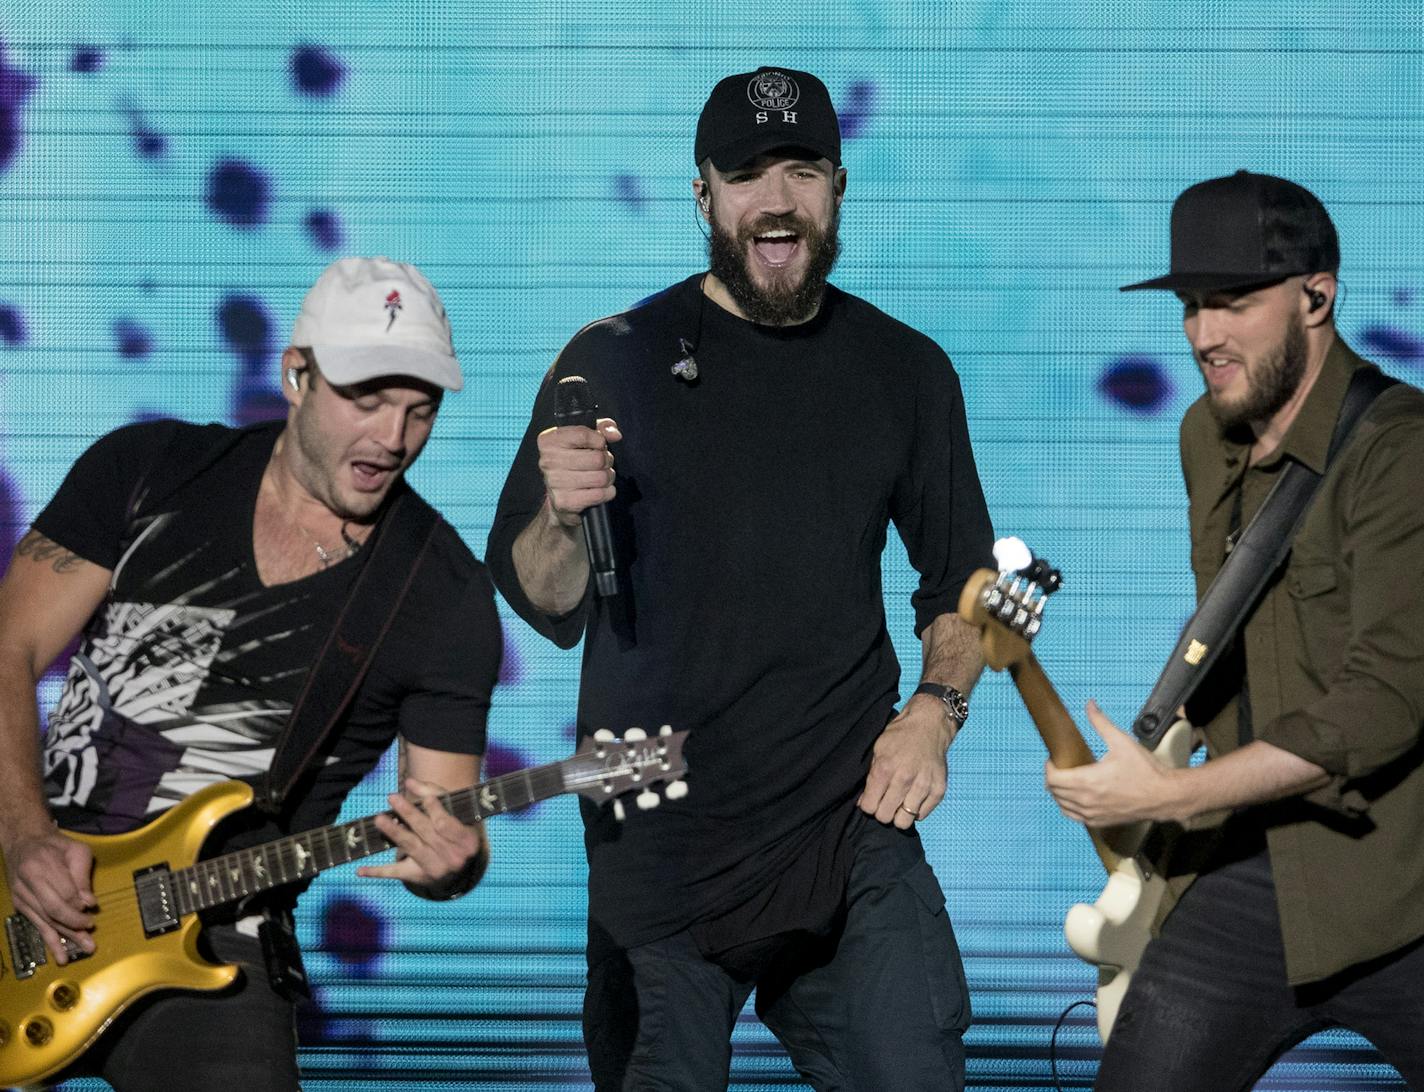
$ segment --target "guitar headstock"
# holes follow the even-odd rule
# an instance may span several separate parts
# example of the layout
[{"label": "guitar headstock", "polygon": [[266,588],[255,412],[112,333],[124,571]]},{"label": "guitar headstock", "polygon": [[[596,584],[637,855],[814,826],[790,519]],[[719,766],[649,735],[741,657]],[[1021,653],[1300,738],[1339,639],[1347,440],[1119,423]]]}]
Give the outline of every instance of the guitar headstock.
[{"label": "guitar headstock", "polygon": [[995,555],[1001,571],[979,570],[968,581],[960,597],[959,615],[982,631],[981,642],[987,664],[995,671],[1024,661],[1030,654],[1030,644],[1042,627],[1042,612],[1048,596],[1061,587],[1061,574],[1042,559],[1035,559],[1019,539],[1001,539],[995,546]]},{"label": "guitar headstock", "polygon": [[[650,810],[660,804],[663,794],[672,801],[686,796],[689,786],[679,778],[688,770],[682,753],[688,730],[674,732],[668,725],[663,725],[656,736],[650,736],[641,728],[629,728],[621,740],[604,728],[583,741],[577,753],[562,764],[565,787],[600,804],[612,800],[615,817],[621,821],[625,814],[620,795],[636,789],[635,804],[641,810]],[[666,784],[660,795],[653,787]]]}]

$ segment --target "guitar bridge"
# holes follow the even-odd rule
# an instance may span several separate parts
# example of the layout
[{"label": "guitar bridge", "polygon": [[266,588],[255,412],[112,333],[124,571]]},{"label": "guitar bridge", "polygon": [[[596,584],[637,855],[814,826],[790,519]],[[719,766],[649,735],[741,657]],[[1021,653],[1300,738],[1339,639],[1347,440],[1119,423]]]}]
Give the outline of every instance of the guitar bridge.
[{"label": "guitar bridge", "polygon": [[166,865],[158,864],[134,873],[135,887],[142,925],[146,936],[150,938],[174,931],[179,927],[180,916],[176,911],[171,875]]},{"label": "guitar bridge", "polygon": [[5,931],[8,951],[16,979],[23,980],[30,978],[47,962],[47,951],[38,931],[25,915],[15,913],[5,919]]},{"label": "guitar bridge", "polygon": [[[23,980],[31,977],[48,962],[48,952],[38,931],[28,918],[17,912],[5,920],[5,929],[7,944],[16,979]],[[71,963],[92,955],[67,937],[62,937],[61,941],[67,960]],[[4,964],[0,964],[1,972]]]}]

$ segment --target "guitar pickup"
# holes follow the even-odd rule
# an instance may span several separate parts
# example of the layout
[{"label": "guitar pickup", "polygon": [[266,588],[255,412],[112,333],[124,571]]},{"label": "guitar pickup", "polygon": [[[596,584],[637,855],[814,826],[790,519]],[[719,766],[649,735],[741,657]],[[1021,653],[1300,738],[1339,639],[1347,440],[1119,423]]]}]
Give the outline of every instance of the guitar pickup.
[{"label": "guitar pickup", "polygon": [[180,916],[176,911],[171,875],[166,865],[158,864],[134,873],[134,885],[139,907],[141,922],[147,938],[172,932],[179,928]]}]

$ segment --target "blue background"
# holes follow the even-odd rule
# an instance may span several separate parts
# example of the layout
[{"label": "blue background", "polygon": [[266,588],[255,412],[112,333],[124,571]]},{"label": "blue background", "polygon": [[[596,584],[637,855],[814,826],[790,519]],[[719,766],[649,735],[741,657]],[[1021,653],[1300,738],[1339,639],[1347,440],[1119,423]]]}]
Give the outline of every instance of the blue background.
[{"label": "blue background", "polygon": [[[304,290],[328,261],[348,252],[415,260],[444,294],[470,386],[447,403],[413,480],[481,553],[497,494],[541,374],[573,331],[702,267],[705,249],[689,187],[695,115],[716,79],[769,62],[821,74],[841,112],[849,182],[837,283],[937,338],[964,379],[974,444],[997,529],[1020,534],[1066,574],[1037,651],[1072,710],[1094,695],[1120,720],[1131,718],[1191,606],[1175,423],[1200,389],[1169,295],[1119,296],[1116,286],[1165,269],[1169,202],[1188,183],[1243,167],[1283,174],[1314,189],[1334,213],[1343,241],[1341,332],[1357,349],[1414,382],[1424,369],[1424,130],[1424,10],[1415,2],[909,2],[657,4],[544,0],[452,5],[406,0],[163,4],[10,0],[0,18],[0,548],[6,553],[82,449],[101,432],[148,414],[240,422],[275,413],[278,358]],[[575,807],[565,798],[492,822],[495,864],[475,895],[442,906],[336,871],[304,899],[301,926],[318,995],[302,1026],[311,1089],[580,1087],[586,1082],[578,1020],[584,870]],[[1066,950],[1059,925],[1068,905],[1095,896],[1102,877],[1086,840],[1040,791],[1042,748],[1006,679],[989,677],[976,692],[974,718],[953,752],[949,800],[922,829],[963,945],[977,1019],[968,1039],[975,1088],[1049,1088],[1049,1035],[1061,1009],[1092,992],[1092,973]],[[577,664],[506,615],[508,653],[492,719],[491,773],[558,758],[569,751]],[[1345,1033],[1330,1033],[1282,1062],[1263,1088],[1402,1088]],[[749,1015],[736,1034],[735,1088],[797,1084],[776,1043]],[[886,580],[892,630],[910,681],[919,669],[907,601],[913,578],[892,542]],[[1063,1084],[1084,1086],[1097,1059],[1089,1013],[1078,1010],[1059,1039]],[[394,773],[386,761],[349,801],[348,817],[379,810]],[[847,418],[841,443],[872,444]]]}]

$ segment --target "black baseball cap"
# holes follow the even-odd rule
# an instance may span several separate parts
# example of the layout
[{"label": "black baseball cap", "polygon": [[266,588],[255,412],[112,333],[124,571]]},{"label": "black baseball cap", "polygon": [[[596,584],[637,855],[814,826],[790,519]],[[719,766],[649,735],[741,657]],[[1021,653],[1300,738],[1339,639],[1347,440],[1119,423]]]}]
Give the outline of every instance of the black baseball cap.
[{"label": "black baseball cap", "polygon": [[787,68],[762,67],[753,72],[727,76],[715,86],[699,117],[695,142],[695,162],[700,165],[708,157],[719,170],[736,169],[764,152],[780,148],[793,148],[813,152],[815,158],[826,158],[838,167],[841,163],[841,139],[837,116],[825,85],[812,74]]},{"label": "black baseball cap", "polygon": [[1121,290],[1155,289],[1200,291],[1232,290],[1275,282],[1294,275],[1339,270],[1339,244],[1335,228],[1321,201],[1307,189],[1282,178],[1240,170],[1229,176],[1208,180],[1189,187],[1177,199],[1172,207],[1170,273],[1153,279],[1125,286]]}]

